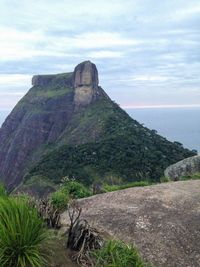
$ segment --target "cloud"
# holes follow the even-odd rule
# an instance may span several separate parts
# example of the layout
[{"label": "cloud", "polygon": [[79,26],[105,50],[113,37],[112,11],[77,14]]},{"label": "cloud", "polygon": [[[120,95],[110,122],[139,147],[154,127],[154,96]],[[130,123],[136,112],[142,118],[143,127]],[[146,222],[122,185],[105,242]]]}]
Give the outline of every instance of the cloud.
[{"label": "cloud", "polygon": [[[141,41],[135,39],[129,38],[124,37],[118,33],[112,32],[87,32],[69,37],[60,37],[58,42],[56,38],[45,34],[39,31],[28,31],[30,32],[21,31],[9,28],[0,27],[0,60],[3,61],[15,60],[32,58],[36,58],[42,56],[48,56],[61,57],[65,56],[71,57],[74,53],[74,57],[76,50],[84,50],[104,48],[109,48],[131,46],[135,46],[140,45]],[[89,53],[88,56],[93,58],[106,57],[119,57],[119,55],[122,55],[122,52],[108,51],[94,51]]]},{"label": "cloud", "polygon": [[122,104],[135,105],[164,105],[199,104],[199,89],[200,80],[199,73],[200,63],[199,46],[200,40],[199,19],[200,7],[199,0],[179,0],[173,1],[165,0],[161,1],[149,0],[109,0],[90,0],[86,1],[78,0],[73,1],[66,0],[58,1],[48,0],[22,1],[12,0],[1,0],[0,6],[0,108],[13,107],[23,92],[27,92],[33,74],[67,72],[72,71],[76,65],[82,61],[89,59],[95,62],[99,71],[101,85],[113,99]]},{"label": "cloud", "polygon": [[200,15],[200,3],[196,3],[195,5],[188,5],[185,7],[181,9],[179,9],[176,11],[174,13],[172,18],[176,21],[180,21],[185,20],[192,17],[196,15]]},{"label": "cloud", "polygon": [[0,96],[3,97],[13,97],[11,96],[16,97],[17,96],[22,97],[24,94],[24,92],[6,92],[8,93],[4,92],[0,92]]},{"label": "cloud", "polygon": [[31,76],[32,75],[20,74],[0,74],[0,86],[13,86],[22,85],[29,82],[30,84]]},{"label": "cloud", "polygon": [[123,57],[124,53],[121,51],[114,51],[102,50],[100,51],[96,51],[90,52],[88,53],[88,57],[91,58],[97,59],[100,58],[119,58]]},{"label": "cloud", "polygon": [[137,75],[139,76],[135,76],[131,77],[128,79],[121,80],[122,82],[129,81],[133,82],[136,81],[152,82],[165,82],[169,80],[170,78],[165,76],[147,75]]}]

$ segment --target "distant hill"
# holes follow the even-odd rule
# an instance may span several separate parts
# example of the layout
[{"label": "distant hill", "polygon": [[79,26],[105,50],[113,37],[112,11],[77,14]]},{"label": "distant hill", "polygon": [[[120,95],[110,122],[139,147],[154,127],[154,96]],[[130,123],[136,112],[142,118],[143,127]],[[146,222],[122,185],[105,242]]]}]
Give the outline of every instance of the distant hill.
[{"label": "distant hill", "polygon": [[129,181],[149,179],[157,181],[167,166],[185,158],[196,154],[184,148],[177,142],[173,143],[160,136],[153,130],[148,129],[133,119],[115,103],[111,100],[99,85],[98,72],[95,65],[88,60],[78,65],[73,72],[54,75],[38,75],[33,77],[32,82],[33,87],[29,91],[15,107],[0,129],[0,178],[10,190],[22,183],[26,185],[35,184],[38,191],[40,186],[58,184],[64,176],[73,177],[82,182],[88,184],[106,179],[117,179],[122,181]]}]

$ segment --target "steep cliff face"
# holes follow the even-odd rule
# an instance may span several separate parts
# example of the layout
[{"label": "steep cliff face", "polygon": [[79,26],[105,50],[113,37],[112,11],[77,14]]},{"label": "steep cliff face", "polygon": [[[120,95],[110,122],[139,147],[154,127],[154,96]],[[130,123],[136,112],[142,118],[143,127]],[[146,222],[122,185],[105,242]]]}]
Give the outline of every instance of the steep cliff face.
[{"label": "steep cliff face", "polygon": [[[73,73],[67,73],[55,75],[37,75],[33,77],[32,82],[33,86],[24,98],[20,101],[5,121],[0,130],[0,178],[10,188],[19,183],[20,183],[26,171],[33,162],[35,162],[42,153],[42,147],[46,144],[54,144],[61,136],[66,129],[72,117],[79,112],[82,106],[87,106],[98,98],[106,96],[102,89],[98,87],[98,73],[95,65],[88,61],[80,64],[76,67]],[[91,138],[88,135],[88,141]]]},{"label": "steep cliff face", "polygon": [[75,108],[79,108],[81,106],[86,106],[91,103],[98,99],[101,96],[108,98],[108,97],[104,91],[98,86],[99,82],[98,76],[98,72],[96,67],[95,64],[91,63],[90,61],[86,61],[84,64],[80,64],[75,68],[74,75],[74,94],[75,92],[74,100]]},{"label": "steep cliff face", "polygon": [[[54,75],[35,75],[32,80],[33,86],[17,105],[5,121],[0,130],[0,178],[10,190],[20,183],[24,176],[28,177],[41,174],[51,180],[55,179],[58,183],[65,174],[79,178],[89,177],[91,182],[95,176],[102,177],[111,172],[119,176],[137,179],[143,175],[147,177],[157,176],[170,164],[194,154],[190,151],[170,142],[141,125],[136,121],[130,118],[124,111],[114,104],[99,85],[98,72],[96,66],[88,60],[78,65],[73,72]],[[44,162],[49,163],[44,166]]]}]

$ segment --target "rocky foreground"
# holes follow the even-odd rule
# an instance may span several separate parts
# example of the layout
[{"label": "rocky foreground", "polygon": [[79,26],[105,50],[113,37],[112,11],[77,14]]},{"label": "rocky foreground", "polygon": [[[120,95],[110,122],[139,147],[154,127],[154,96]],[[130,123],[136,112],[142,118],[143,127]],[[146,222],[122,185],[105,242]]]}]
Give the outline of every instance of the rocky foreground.
[{"label": "rocky foreground", "polygon": [[[101,229],[110,235],[130,243],[134,243],[147,261],[152,263],[156,266],[171,267],[193,267],[200,266],[200,180],[191,181],[183,181],[161,184],[139,188],[131,188],[124,190],[97,195],[86,199],[78,201],[83,208],[82,217],[87,219],[92,224]],[[67,212],[62,215],[62,222],[64,226],[69,223]]]}]

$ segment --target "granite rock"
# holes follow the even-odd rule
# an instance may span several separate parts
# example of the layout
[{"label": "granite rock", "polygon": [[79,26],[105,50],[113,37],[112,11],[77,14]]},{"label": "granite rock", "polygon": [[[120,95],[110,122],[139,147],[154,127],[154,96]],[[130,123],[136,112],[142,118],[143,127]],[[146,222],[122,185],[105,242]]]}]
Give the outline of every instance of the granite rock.
[{"label": "granite rock", "polygon": [[194,174],[198,172],[200,172],[200,156],[198,155],[196,156],[195,156],[187,158],[167,167],[165,171],[164,172],[165,177],[169,178],[173,180],[178,180],[182,177],[185,176],[189,176]]}]

